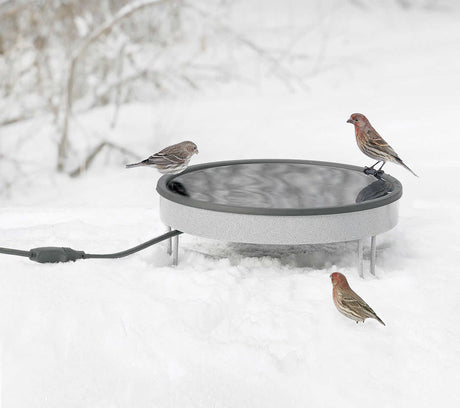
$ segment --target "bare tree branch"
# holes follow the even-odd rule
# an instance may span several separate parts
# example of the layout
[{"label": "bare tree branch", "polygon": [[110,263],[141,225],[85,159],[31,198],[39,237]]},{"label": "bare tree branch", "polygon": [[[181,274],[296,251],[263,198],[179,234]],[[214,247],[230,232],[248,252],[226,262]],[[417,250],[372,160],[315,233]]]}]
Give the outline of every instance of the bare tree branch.
[{"label": "bare tree branch", "polygon": [[117,23],[135,13],[147,7],[164,3],[169,0],[138,0],[123,7],[111,18],[107,20],[100,26],[94,30],[84,39],[82,44],[76,50],[71,59],[67,77],[66,95],[64,107],[64,113],[62,133],[58,148],[57,171],[63,172],[65,161],[69,140],[69,120],[71,115],[73,90],[75,71],[76,65],[79,59],[89,46],[104,34],[110,31]]},{"label": "bare tree branch", "polygon": [[6,126],[19,122],[31,119],[34,116],[32,115],[22,114],[24,115],[19,116],[4,120],[0,122],[0,127]]},{"label": "bare tree branch", "polygon": [[115,96],[114,101],[115,107],[113,115],[110,126],[113,130],[116,124],[121,103],[121,93],[122,95],[121,79],[123,71],[123,65],[125,54],[125,49],[127,44],[128,43],[124,42],[119,51],[117,61],[117,68],[116,72],[118,83],[115,89]]},{"label": "bare tree branch", "polygon": [[271,53],[246,37],[232,29],[231,27],[221,22],[218,22],[215,18],[205,11],[196,6],[191,4],[185,1],[183,5],[208,20],[220,30],[253,51],[271,64],[272,69],[276,71],[280,80],[282,80],[289,89],[293,90],[291,79],[302,89],[307,90],[308,88],[302,79],[287,69],[283,67],[280,59],[276,59]]},{"label": "bare tree branch", "polygon": [[112,149],[117,150],[126,155],[133,156],[135,160],[140,160],[140,156],[135,153],[124,147],[108,141],[103,141],[95,147],[86,158],[81,165],[80,165],[74,170],[69,173],[70,177],[74,178],[79,176],[89,168],[98,154],[102,151],[105,146]]}]

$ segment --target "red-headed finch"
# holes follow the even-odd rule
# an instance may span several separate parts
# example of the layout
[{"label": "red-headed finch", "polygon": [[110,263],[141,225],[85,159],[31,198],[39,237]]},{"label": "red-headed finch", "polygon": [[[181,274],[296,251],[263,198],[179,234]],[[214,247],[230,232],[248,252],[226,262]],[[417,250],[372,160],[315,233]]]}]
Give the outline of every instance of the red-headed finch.
[{"label": "red-headed finch", "polygon": [[130,164],[126,165],[126,168],[129,168],[141,166],[152,166],[157,168],[160,173],[165,174],[174,174],[179,173],[187,167],[190,160],[193,155],[198,153],[198,149],[195,143],[189,141],[185,141],[180,143],[169,146],[138,163]]},{"label": "red-headed finch", "polygon": [[335,305],[339,312],[358,323],[360,321],[364,322],[368,318],[373,318],[379,321],[383,326],[385,324],[365,301],[351,289],[345,276],[339,272],[335,272],[330,275],[333,287],[333,300]]},{"label": "red-headed finch", "polygon": [[[389,144],[386,142],[372,126],[367,118],[363,115],[359,113],[353,113],[347,121],[347,123],[354,124],[356,139],[358,146],[362,152],[371,158],[378,161],[374,165],[369,168],[373,170],[378,163],[383,162],[379,169],[376,173],[382,174],[383,167],[387,161],[401,165],[411,172],[414,175],[418,177],[402,160]],[[367,173],[368,168],[364,171]]]}]

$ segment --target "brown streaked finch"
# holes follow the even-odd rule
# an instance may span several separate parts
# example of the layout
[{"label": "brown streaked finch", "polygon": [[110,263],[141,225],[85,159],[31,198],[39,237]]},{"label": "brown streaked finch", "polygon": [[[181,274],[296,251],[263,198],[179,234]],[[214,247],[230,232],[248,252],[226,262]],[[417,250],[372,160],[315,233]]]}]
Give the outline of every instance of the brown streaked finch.
[{"label": "brown streaked finch", "polygon": [[345,276],[339,272],[335,272],[330,275],[333,287],[333,300],[336,307],[339,312],[358,323],[360,321],[364,322],[368,318],[373,318],[379,321],[383,326],[385,324],[365,301],[351,289]]},{"label": "brown streaked finch", "polygon": [[187,167],[190,160],[193,155],[198,153],[198,149],[195,143],[189,141],[185,141],[167,147],[159,152],[152,155],[146,159],[140,162],[126,165],[126,168],[131,168],[141,166],[151,166],[157,168],[160,173],[165,174],[176,174],[181,172]]},{"label": "brown streaked finch", "polygon": [[[379,175],[383,173],[383,167],[387,161],[401,165],[411,172],[414,176],[418,177],[402,160],[394,150],[379,134],[372,126],[367,118],[363,115],[359,113],[353,113],[347,121],[347,123],[354,124],[356,139],[358,146],[362,152],[371,158],[378,161],[374,165],[369,168],[364,168],[367,175],[372,168],[374,174]],[[383,162],[378,171],[374,171],[374,167],[381,162]]]}]

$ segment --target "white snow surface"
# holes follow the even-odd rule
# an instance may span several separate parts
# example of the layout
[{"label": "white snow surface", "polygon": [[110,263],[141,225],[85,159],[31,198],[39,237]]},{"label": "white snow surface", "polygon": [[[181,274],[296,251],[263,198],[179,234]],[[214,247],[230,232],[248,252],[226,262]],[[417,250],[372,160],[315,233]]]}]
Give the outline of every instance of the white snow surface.
[{"label": "white snow surface", "polygon": [[[179,265],[172,268],[163,243],[121,260],[88,260],[62,264],[36,264],[25,258],[0,255],[1,403],[9,407],[460,407],[459,377],[460,351],[460,280],[458,253],[460,224],[459,139],[460,43],[459,9],[400,8],[394,5],[369,7],[369,2],[353,2],[327,13],[327,34],[317,70],[306,82],[310,90],[290,92],[272,78],[261,78],[256,87],[232,83],[158,103],[123,106],[117,128],[109,129],[112,108],[94,110],[73,120],[72,143],[92,146],[101,134],[145,157],[176,141],[195,140],[201,153],[191,163],[248,158],[296,158],[366,165],[373,164],[356,147],[353,128],[345,122],[352,112],[362,112],[420,178],[395,165],[387,163],[385,170],[400,180],[404,187],[398,227],[377,238],[377,277],[357,277],[355,243],[292,247],[275,247],[221,243],[182,234]],[[92,253],[121,251],[163,233],[155,187],[160,174],[147,168],[123,169],[132,158],[103,154],[85,175],[77,179],[54,175],[56,134],[47,136],[50,128],[45,118],[3,129],[1,144],[34,169],[34,177],[18,178],[7,197],[3,197],[0,210],[1,246],[22,249],[51,245],[66,246]],[[335,310],[329,275],[336,270],[346,275],[352,288],[366,300],[386,323],[386,328],[373,319],[358,325]],[[313,40],[306,33],[299,46]],[[290,8],[291,19],[302,19]]]}]

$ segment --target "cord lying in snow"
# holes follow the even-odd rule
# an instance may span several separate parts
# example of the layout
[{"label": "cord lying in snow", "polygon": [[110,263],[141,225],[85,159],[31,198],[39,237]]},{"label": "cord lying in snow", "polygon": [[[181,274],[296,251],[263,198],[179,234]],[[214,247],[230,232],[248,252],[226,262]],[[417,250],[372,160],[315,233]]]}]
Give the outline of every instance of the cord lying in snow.
[{"label": "cord lying in snow", "polygon": [[39,247],[27,251],[0,247],[0,253],[4,254],[27,257],[31,260],[41,263],[52,263],[74,261],[81,259],[89,259],[93,258],[106,259],[122,258],[142,250],[172,237],[182,234],[182,232],[177,230],[173,230],[127,250],[115,253],[107,254],[88,254],[83,251],[75,250],[71,248],[63,247]]}]

